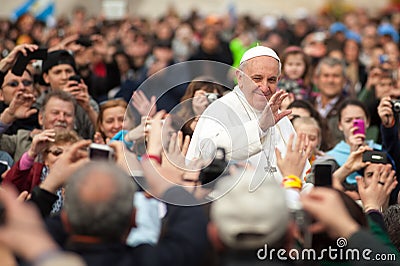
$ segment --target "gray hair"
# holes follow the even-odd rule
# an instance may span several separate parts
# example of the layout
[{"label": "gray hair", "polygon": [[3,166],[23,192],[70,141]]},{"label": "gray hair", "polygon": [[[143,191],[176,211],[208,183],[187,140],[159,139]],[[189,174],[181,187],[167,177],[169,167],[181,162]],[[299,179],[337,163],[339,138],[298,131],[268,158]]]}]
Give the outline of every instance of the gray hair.
[{"label": "gray hair", "polygon": [[[46,94],[46,95],[43,101],[42,105],[40,109],[40,112],[44,113],[45,110],[48,103],[52,98],[56,98],[63,101],[72,103],[74,107],[74,109],[77,105],[77,102],[75,98],[69,93],[62,90],[53,90]],[[75,113],[75,109],[74,110]]]},{"label": "gray hair", "polygon": [[326,65],[330,67],[339,66],[342,68],[342,76],[345,77],[346,75],[346,69],[345,65],[343,61],[339,59],[331,57],[323,57],[319,62],[315,70],[316,77],[317,75],[318,77],[321,73],[321,71],[322,65]]},{"label": "gray hair", "polygon": [[[75,172],[69,179],[66,189],[64,208],[73,233],[81,235],[92,236],[108,241],[120,241],[129,228],[134,207],[133,203],[133,199],[136,188],[134,181],[121,169],[114,164],[107,162],[97,162],[91,162]],[[94,200],[89,200],[83,195],[85,190],[84,186],[91,185],[95,186],[99,182],[106,180],[111,179],[110,186],[98,193],[104,192],[105,196],[100,199]],[[96,181],[96,176],[100,178]]]}]

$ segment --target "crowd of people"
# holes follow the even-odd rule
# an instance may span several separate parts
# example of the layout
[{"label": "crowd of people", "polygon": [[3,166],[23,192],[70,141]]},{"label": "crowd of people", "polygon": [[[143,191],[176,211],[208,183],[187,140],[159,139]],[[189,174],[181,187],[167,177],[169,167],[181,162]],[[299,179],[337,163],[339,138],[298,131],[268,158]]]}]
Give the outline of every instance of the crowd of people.
[{"label": "crowd of people", "polygon": [[[27,12],[14,22],[0,20],[0,257],[1,265],[336,265],[396,265],[400,260],[400,179],[396,173],[400,166],[399,122],[400,104],[400,86],[399,17],[397,13],[372,18],[362,7],[348,12],[339,19],[324,13],[299,17],[292,21],[283,17],[255,19],[250,16],[202,16],[195,12],[185,19],[171,10],[162,18],[155,20],[132,17],[119,21],[110,21],[88,16],[84,7],[75,7],[70,20],[60,18],[55,27],[50,28]],[[308,253],[308,257],[291,255]],[[327,253],[333,247],[337,254]],[[355,258],[354,249],[361,253]]]}]

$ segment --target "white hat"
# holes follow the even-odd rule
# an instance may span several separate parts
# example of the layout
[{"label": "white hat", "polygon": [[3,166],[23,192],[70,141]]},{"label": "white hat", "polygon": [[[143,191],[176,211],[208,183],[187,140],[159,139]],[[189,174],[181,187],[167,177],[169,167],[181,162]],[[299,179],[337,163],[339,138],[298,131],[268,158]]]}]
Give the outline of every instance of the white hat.
[{"label": "white hat", "polygon": [[243,55],[240,62],[240,65],[244,62],[253,58],[261,56],[267,56],[271,57],[275,59],[279,62],[279,69],[281,69],[281,63],[280,59],[276,53],[275,51],[268,47],[262,46],[256,46],[246,51]]},{"label": "white hat", "polygon": [[[264,180],[260,186],[254,191],[250,190],[250,183],[254,182],[256,172],[251,170],[245,170],[245,172],[234,176],[227,176],[219,180],[215,188],[215,194],[224,195],[212,203],[210,215],[211,219],[215,224],[220,238],[224,244],[231,248],[240,249],[251,249],[261,247],[265,244],[273,244],[284,236],[289,220],[289,211],[286,200],[284,189],[277,184],[277,182],[270,180]],[[244,239],[240,237],[247,235]]]}]

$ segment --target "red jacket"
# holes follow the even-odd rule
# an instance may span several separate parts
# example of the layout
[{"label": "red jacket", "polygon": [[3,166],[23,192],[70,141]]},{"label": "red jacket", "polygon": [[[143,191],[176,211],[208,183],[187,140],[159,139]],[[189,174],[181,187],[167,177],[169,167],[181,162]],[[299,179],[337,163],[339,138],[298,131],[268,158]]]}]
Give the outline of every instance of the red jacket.
[{"label": "red jacket", "polygon": [[42,171],[44,164],[42,163],[35,162],[32,167],[26,170],[20,170],[19,165],[21,160],[18,160],[10,169],[7,173],[3,181],[4,182],[13,184],[17,188],[20,193],[24,191],[28,191],[30,193],[33,189],[33,188],[41,183],[40,179]]}]

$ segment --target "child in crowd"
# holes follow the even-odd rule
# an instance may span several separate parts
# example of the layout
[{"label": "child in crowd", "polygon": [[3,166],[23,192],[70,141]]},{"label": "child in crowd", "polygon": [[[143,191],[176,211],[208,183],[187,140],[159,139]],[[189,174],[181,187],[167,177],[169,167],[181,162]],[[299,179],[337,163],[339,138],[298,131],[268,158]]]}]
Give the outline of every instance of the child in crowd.
[{"label": "child in crowd", "polygon": [[310,66],[311,66],[309,57],[305,54],[301,48],[296,46],[289,46],[284,52],[282,59],[282,77],[278,83],[278,87],[283,90],[289,92],[289,95],[286,106],[292,101],[296,99],[302,99],[306,100],[310,98],[311,94],[310,77]]}]

